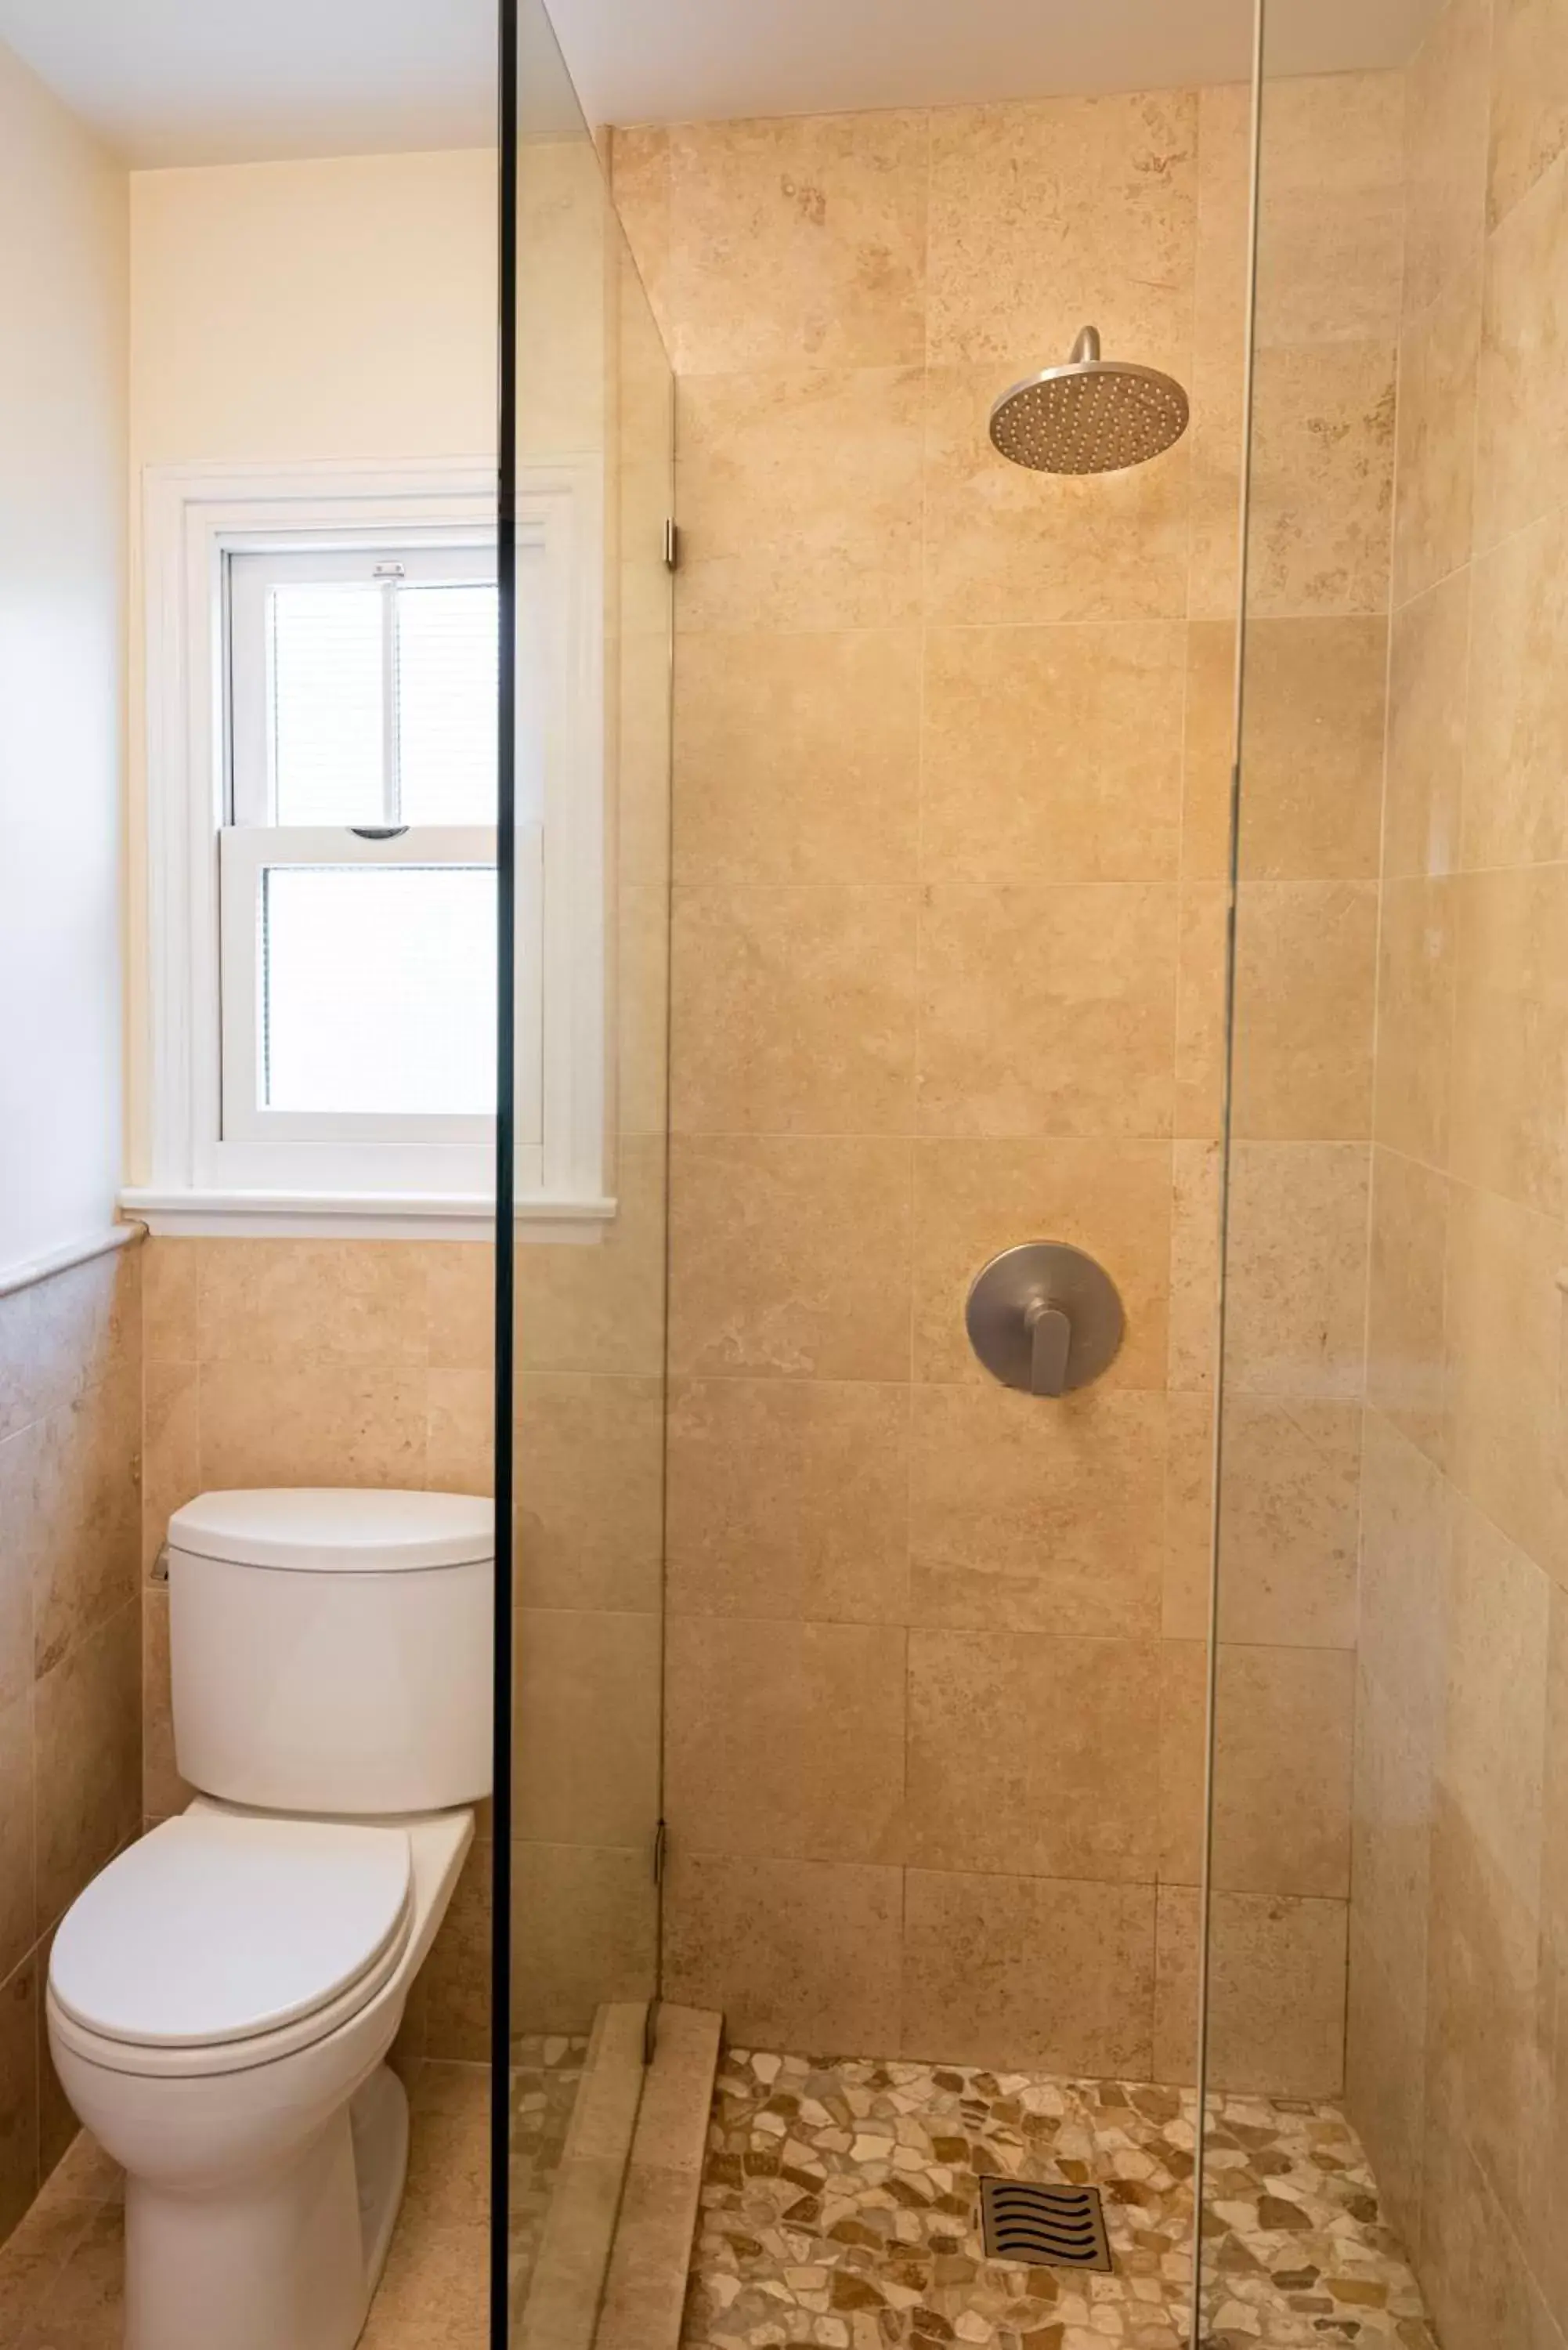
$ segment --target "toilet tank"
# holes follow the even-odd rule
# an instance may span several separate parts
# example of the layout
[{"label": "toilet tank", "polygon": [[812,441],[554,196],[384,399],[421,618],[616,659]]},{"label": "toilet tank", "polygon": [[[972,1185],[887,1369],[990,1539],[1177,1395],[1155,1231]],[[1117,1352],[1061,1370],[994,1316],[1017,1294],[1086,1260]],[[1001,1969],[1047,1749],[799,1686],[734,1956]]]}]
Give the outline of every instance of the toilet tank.
[{"label": "toilet tank", "polygon": [[234,1803],[279,1811],[371,1815],[440,1810],[477,1801],[492,1787],[493,1511],[490,1500],[423,1492],[286,1489],[207,1493],[174,1513],[169,1530],[171,1670],[175,1752],[179,1773],[196,1789]]}]

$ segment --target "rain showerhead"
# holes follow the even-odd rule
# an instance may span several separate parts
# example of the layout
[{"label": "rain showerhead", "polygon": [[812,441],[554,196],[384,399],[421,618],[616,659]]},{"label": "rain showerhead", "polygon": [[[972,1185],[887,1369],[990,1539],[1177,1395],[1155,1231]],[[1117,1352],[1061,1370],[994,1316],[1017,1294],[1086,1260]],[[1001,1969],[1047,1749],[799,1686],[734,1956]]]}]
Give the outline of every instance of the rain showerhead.
[{"label": "rain showerhead", "polygon": [[1187,393],[1172,377],[1142,365],[1102,360],[1097,329],[1089,326],[1078,336],[1068,365],[1051,369],[1013,386],[995,400],[990,419],[991,439],[1002,455],[1028,469],[1060,474],[1094,474],[1140,465],[1172,446],[1188,426],[1189,408]]}]

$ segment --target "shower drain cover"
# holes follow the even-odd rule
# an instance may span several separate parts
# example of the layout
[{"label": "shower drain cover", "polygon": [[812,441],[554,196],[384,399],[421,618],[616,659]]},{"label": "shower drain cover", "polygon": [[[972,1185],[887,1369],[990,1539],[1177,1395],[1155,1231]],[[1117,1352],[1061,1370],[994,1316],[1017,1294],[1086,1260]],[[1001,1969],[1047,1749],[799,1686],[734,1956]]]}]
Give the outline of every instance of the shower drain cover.
[{"label": "shower drain cover", "polygon": [[1028,2264],[1061,2266],[1106,2272],[1113,2269],[1098,2188],[1053,2185],[984,2174],[979,2180],[986,2257]]}]

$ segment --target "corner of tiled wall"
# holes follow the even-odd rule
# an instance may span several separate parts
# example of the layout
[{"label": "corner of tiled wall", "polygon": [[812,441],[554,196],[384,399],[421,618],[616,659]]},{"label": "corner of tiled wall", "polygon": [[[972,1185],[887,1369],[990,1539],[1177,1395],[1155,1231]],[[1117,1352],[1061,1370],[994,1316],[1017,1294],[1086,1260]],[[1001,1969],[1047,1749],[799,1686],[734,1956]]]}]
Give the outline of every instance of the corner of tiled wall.
[{"label": "corner of tiled wall", "polygon": [[49,1943],[64,1910],[140,1827],[140,1730],[138,1579],[141,1252],[131,1245],[0,1298],[0,2240],[13,2229],[76,2132],[49,2058],[43,2005]]},{"label": "corner of tiled wall", "polygon": [[1349,2030],[1349,2102],[1449,2350],[1564,2341],[1568,2314],[1568,828],[1564,574],[1568,571],[1568,430],[1561,388],[1568,348],[1568,140],[1562,98],[1563,12],[1501,0],[1446,0],[1407,78],[1405,298],[1401,329],[1391,692],[1377,1042]]}]

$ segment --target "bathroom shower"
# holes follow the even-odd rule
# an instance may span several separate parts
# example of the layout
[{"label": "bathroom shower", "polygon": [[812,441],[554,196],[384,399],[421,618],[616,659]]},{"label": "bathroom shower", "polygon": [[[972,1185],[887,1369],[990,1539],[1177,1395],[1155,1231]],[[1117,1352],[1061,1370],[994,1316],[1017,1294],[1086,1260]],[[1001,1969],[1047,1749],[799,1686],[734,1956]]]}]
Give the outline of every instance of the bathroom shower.
[{"label": "bathroom shower", "polygon": [[1103,359],[1098,329],[1089,325],[1079,333],[1067,365],[1046,369],[1011,387],[993,404],[989,423],[992,442],[1002,456],[1025,468],[1047,473],[1085,475],[1130,469],[1162,453],[1180,438],[1189,421],[1189,403],[1184,389],[1170,376],[1140,364]]}]

